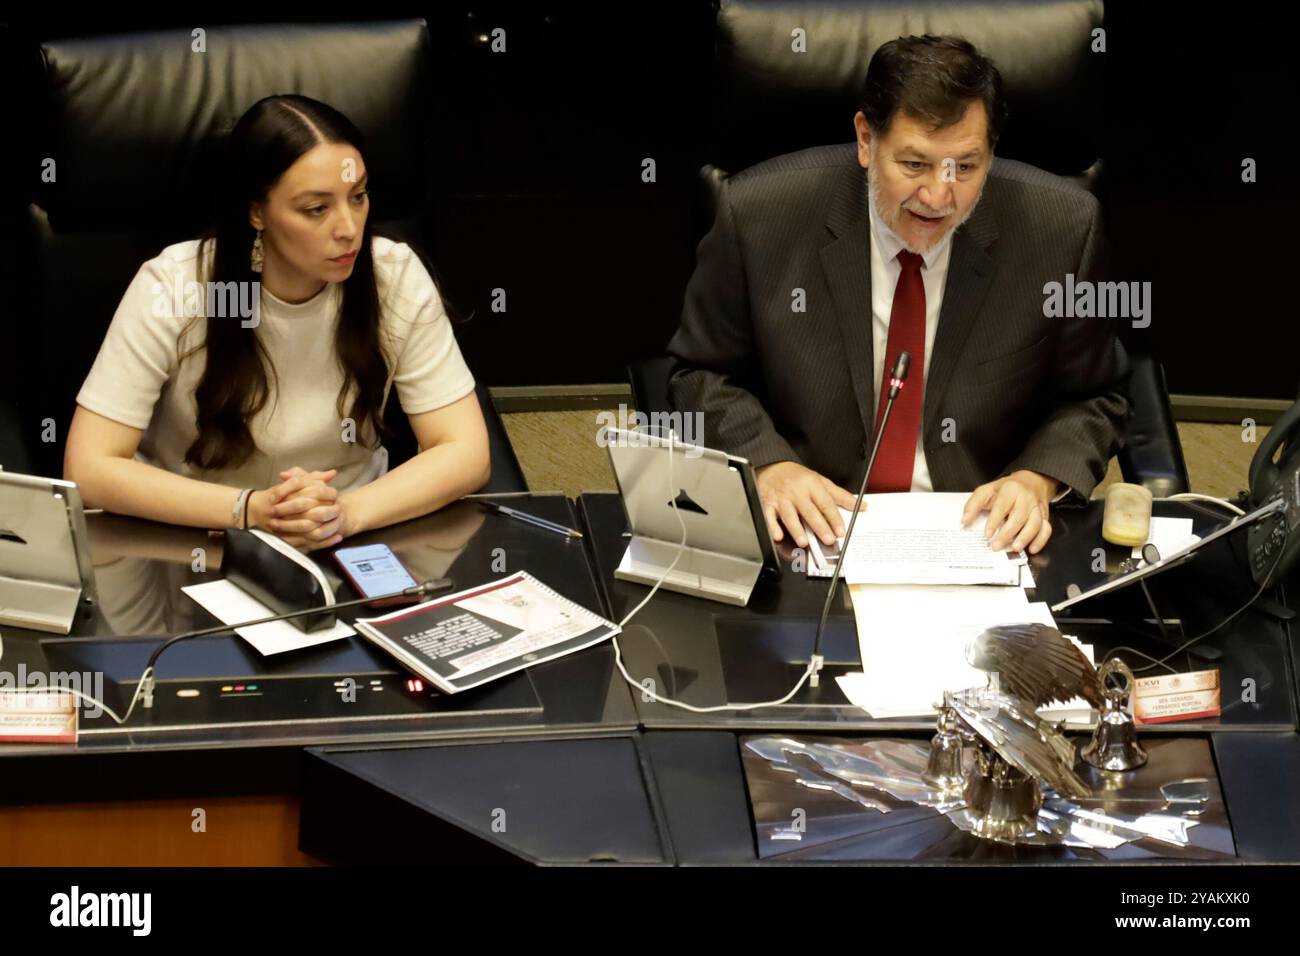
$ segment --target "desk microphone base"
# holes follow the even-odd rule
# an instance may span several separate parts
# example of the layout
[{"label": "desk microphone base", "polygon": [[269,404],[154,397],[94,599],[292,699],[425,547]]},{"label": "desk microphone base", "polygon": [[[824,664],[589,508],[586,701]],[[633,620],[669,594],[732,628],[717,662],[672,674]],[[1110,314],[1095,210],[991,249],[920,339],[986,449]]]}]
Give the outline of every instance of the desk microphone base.
[{"label": "desk microphone base", "polygon": [[[815,618],[764,619],[720,616],[714,621],[727,702],[743,702],[779,699],[789,692],[807,669],[817,622]],[[806,684],[785,704],[776,706],[791,708],[823,707],[848,708],[852,706],[840,689],[835,677],[861,670],[856,625],[852,619],[836,617],[828,621],[823,644],[824,661],[817,688]]]}]

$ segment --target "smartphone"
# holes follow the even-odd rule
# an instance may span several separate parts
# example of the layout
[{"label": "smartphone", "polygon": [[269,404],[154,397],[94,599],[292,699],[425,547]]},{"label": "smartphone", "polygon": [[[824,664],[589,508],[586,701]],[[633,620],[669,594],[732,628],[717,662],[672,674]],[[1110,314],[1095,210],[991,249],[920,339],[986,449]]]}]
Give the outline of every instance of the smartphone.
[{"label": "smartphone", "polygon": [[[344,576],[362,597],[388,594],[414,586],[418,583],[386,544],[369,545],[337,549],[333,555]],[[398,595],[369,602],[368,607],[379,607],[414,602],[424,599],[419,596]]]}]

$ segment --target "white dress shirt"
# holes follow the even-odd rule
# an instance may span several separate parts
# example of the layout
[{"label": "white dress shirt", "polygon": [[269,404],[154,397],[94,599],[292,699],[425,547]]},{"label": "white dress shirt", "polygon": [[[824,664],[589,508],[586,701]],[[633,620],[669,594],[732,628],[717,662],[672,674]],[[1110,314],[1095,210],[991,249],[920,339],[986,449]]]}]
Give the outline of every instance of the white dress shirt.
[{"label": "white dress shirt", "polygon": [[[890,320],[895,290],[902,268],[896,257],[904,247],[903,241],[877,216],[873,205],[869,201],[874,377],[874,394],[878,403],[883,379]],[[929,373],[952,246],[951,229],[939,244],[923,254],[922,274],[926,304],[924,360],[923,364],[924,386],[929,385]],[[923,419],[917,437],[911,491],[929,492],[933,490],[922,441],[924,425]],[[913,387],[913,379],[904,387]],[[868,448],[873,436],[868,436]]]}]

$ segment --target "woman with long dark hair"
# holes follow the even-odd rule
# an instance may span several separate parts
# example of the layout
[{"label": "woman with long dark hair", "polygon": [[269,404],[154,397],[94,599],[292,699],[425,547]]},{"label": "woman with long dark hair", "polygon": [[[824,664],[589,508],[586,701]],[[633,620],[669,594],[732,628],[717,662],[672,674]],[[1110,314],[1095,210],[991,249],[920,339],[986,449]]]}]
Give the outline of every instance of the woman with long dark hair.
[{"label": "woman with long dark hair", "polygon": [[[170,246],[143,265],[125,294],[78,399],[65,454],[65,476],[79,484],[86,505],[184,526],[264,528],[303,550],[331,546],[351,534],[422,515],[481,487],[489,475],[488,439],[477,398],[435,283],[411,247],[371,234],[362,137],[347,117],[323,103],[298,95],[269,96],[250,107],[231,132],[222,168],[224,181],[216,224],[203,238]],[[388,472],[382,412],[393,387],[422,450],[409,461]]]}]

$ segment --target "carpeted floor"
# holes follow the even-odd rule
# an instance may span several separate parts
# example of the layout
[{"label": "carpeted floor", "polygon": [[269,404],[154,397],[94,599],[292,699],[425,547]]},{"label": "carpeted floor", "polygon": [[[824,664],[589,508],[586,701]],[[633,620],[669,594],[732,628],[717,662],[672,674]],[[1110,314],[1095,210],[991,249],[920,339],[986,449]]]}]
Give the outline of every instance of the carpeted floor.
[{"label": "carpeted floor", "polygon": [[[599,410],[512,413],[502,416],[532,491],[559,491],[571,496],[584,492],[616,489],[606,450],[596,444],[596,434],[602,422]],[[1179,430],[1193,491],[1228,498],[1246,486],[1247,469],[1259,441],[1268,432],[1265,426],[1257,431],[1255,444],[1245,441],[1240,426],[1202,423],[1179,423]],[[1108,484],[1119,479],[1119,469],[1113,460],[1106,479],[1098,489],[1099,495]]]}]

